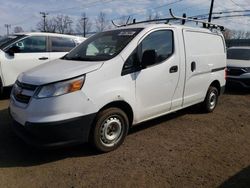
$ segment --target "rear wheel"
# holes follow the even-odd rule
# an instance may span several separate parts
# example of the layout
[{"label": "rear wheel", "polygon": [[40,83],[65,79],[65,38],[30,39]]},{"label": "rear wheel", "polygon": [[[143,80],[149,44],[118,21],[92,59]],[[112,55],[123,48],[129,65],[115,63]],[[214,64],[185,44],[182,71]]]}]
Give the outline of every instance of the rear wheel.
[{"label": "rear wheel", "polygon": [[98,114],[92,132],[91,139],[93,144],[96,148],[98,150],[102,152],[108,152],[114,150],[120,146],[123,142],[128,132],[129,127],[129,123],[128,118],[125,112],[118,108],[110,108],[102,111]]},{"label": "rear wheel", "polygon": [[205,112],[209,112],[208,113],[213,111],[217,105],[218,99],[218,89],[216,87],[210,86],[207,92],[206,97],[203,103],[203,108]]}]

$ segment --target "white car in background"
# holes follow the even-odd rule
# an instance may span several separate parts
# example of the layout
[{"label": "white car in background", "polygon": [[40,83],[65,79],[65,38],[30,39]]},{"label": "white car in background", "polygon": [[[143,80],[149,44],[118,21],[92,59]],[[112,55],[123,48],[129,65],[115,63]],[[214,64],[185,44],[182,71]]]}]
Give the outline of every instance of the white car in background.
[{"label": "white car in background", "polygon": [[250,47],[245,47],[241,46],[243,47],[232,47],[228,48],[227,53],[227,85],[239,85],[245,88],[250,88]]},{"label": "white car in background", "polygon": [[0,96],[3,91],[4,87],[7,87],[13,85],[18,75],[23,72],[29,69],[52,60],[59,58],[65,55],[69,51],[76,46],[82,42],[85,38],[77,36],[59,34],[51,33],[45,33],[31,32],[33,33],[28,33],[14,34],[4,38],[0,38]]}]

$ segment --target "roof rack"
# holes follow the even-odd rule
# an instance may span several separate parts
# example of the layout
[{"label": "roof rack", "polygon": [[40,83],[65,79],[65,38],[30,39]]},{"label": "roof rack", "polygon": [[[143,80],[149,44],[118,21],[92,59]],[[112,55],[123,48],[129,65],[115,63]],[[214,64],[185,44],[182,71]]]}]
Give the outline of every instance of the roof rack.
[{"label": "roof rack", "polygon": [[134,18],[132,23],[128,23],[129,19],[128,19],[126,24],[119,25],[115,23],[114,22],[113,20],[111,21],[114,26],[118,27],[122,27],[132,25],[144,23],[156,22],[160,22],[165,21],[165,23],[167,23],[171,20],[176,20],[176,18],[164,18],[160,19],[148,20],[137,22],[136,23],[136,18],[135,20]]},{"label": "roof rack", "polygon": [[199,20],[192,18],[186,17],[185,13],[183,16],[184,17],[175,16],[170,8],[169,11],[171,17],[167,18],[157,19],[152,20],[148,20],[137,22],[136,23],[136,18],[135,20],[134,18],[132,23],[128,23],[130,19],[130,16],[127,20],[126,24],[119,25],[115,23],[114,22],[113,20],[111,21],[114,26],[118,27],[122,27],[132,25],[144,23],[157,22],[161,22],[165,21],[166,24],[173,20],[180,20],[182,21],[181,24],[184,25],[186,21],[192,21],[196,23],[197,24],[201,23],[203,27],[203,28],[214,29],[218,29],[222,31],[224,30],[224,26],[218,24],[214,24],[212,23]]},{"label": "roof rack", "polygon": [[[169,14],[170,12],[171,17],[177,20],[190,21],[192,21],[198,24],[199,23],[201,23],[202,24],[204,28],[216,29],[220,29],[222,31],[224,30],[224,26],[218,24],[214,24],[210,22],[207,22],[199,20],[193,18],[179,17],[174,15],[171,9],[169,9]],[[184,23],[185,25],[185,22]]]}]

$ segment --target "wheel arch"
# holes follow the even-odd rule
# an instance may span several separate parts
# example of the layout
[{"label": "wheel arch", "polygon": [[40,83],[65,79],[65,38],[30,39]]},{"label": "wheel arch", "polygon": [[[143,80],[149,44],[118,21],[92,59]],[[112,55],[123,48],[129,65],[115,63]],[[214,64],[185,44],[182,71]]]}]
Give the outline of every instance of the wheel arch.
[{"label": "wheel arch", "polygon": [[219,96],[221,93],[221,85],[219,81],[217,80],[215,80],[209,85],[215,87],[218,91]]},{"label": "wheel arch", "polygon": [[114,101],[107,104],[101,108],[98,112],[98,113],[103,110],[106,109],[113,107],[114,107],[118,108],[122,110],[127,114],[129,121],[129,126],[131,127],[133,122],[134,116],[133,110],[131,106],[125,101],[119,100],[121,101]]}]

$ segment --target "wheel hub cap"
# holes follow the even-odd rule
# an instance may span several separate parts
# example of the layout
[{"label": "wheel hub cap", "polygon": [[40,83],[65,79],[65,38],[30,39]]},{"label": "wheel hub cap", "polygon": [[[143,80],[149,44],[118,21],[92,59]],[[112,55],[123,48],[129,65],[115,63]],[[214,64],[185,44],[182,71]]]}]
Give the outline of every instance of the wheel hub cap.
[{"label": "wheel hub cap", "polygon": [[213,109],[215,107],[217,99],[216,94],[213,92],[212,92],[209,97],[210,110],[211,109]]},{"label": "wheel hub cap", "polygon": [[122,130],[122,124],[120,120],[116,117],[111,117],[107,119],[106,119],[103,124],[100,131],[101,139],[102,143],[108,146],[114,145],[120,138],[120,137]]}]

